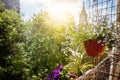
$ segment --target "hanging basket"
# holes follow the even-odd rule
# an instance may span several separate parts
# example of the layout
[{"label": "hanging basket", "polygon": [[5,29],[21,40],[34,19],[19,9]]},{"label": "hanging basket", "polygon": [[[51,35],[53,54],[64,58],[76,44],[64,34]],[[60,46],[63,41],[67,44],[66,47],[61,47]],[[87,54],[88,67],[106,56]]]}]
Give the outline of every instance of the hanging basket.
[{"label": "hanging basket", "polygon": [[105,48],[105,44],[106,43],[95,40],[91,40],[93,39],[86,41],[84,41],[84,45],[86,52],[88,55],[93,57],[100,56],[104,53]]}]

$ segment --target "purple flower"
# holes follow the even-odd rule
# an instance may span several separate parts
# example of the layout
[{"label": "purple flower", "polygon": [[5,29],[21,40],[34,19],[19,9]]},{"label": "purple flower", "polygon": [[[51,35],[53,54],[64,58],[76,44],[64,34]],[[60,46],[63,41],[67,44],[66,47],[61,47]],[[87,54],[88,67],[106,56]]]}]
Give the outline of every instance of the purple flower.
[{"label": "purple flower", "polygon": [[52,80],[50,79],[55,80],[59,80],[60,74],[60,70],[58,69],[54,70],[53,69],[51,76],[50,74],[47,78],[47,80]]},{"label": "purple flower", "polygon": [[47,80],[51,80],[53,75],[49,75],[48,77],[47,75]]},{"label": "purple flower", "polygon": [[61,70],[57,69],[52,71],[53,73],[53,79],[58,80],[60,75],[60,71]]},{"label": "purple flower", "polygon": [[63,67],[63,65],[60,65],[59,68],[52,71],[52,74],[47,77],[47,80],[52,80],[50,79],[55,80],[59,80],[60,76],[60,72],[62,71]]},{"label": "purple flower", "polygon": [[63,65],[60,65],[59,67],[60,73],[62,71],[63,67]]}]

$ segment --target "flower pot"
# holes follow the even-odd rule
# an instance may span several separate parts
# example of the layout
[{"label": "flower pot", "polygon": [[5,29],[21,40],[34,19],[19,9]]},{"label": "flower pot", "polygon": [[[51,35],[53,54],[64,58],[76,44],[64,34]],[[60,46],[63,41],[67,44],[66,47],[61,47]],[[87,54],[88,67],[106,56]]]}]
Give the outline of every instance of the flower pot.
[{"label": "flower pot", "polygon": [[102,42],[95,40],[91,40],[93,39],[86,41],[84,41],[84,45],[86,52],[89,56],[94,56],[92,57],[100,56],[104,53],[105,47],[105,43],[101,41]]}]

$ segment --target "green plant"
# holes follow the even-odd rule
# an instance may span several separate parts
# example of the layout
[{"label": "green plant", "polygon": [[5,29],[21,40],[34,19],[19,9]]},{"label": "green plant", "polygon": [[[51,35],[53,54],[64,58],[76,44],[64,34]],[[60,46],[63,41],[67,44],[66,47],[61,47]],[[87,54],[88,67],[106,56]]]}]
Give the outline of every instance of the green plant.
[{"label": "green plant", "polygon": [[103,42],[109,47],[107,48],[112,48],[113,45],[114,47],[115,42],[115,38],[116,34],[114,34],[115,27],[114,24],[110,24],[110,23],[104,20],[105,21],[103,21],[100,23],[95,25],[93,24],[82,24],[79,26],[79,30],[78,34],[79,32],[79,37],[82,37],[82,41],[86,41],[91,40],[89,39],[96,40],[102,42]]},{"label": "green plant", "polygon": [[105,42],[105,43],[108,47],[109,48],[111,49],[115,44],[116,36],[118,36],[114,33],[115,29],[115,25],[116,24],[112,23],[111,24],[106,21],[103,21],[102,23],[95,27],[96,29],[96,34],[97,40],[101,40],[101,41]]},{"label": "green plant", "polygon": [[73,52],[71,56],[69,58],[69,65],[68,63],[65,67],[68,69],[68,73],[74,72],[72,73],[74,73],[78,76],[80,76],[85,73],[85,71],[89,68],[93,66],[92,61],[90,61],[84,62],[85,56],[86,56],[84,52],[81,51],[81,53],[76,52],[75,54],[73,50],[70,51]]},{"label": "green plant", "polygon": [[34,16],[31,22],[27,22],[26,26],[27,25],[28,26],[25,30],[24,34],[25,40],[25,46],[24,46],[28,61],[30,67],[27,69],[30,69],[30,73],[28,74],[30,77],[30,79],[33,75],[33,80],[37,78],[41,79],[45,79],[47,75],[51,73],[51,70],[55,69],[58,64],[66,64],[65,57],[65,56],[66,55],[62,54],[61,49],[61,44],[60,44],[62,40],[63,40],[61,35],[62,29],[63,28],[57,27],[59,26],[55,24],[51,25],[51,24],[47,22],[46,24],[46,20],[48,20],[46,12],[41,12],[35,15]]},{"label": "green plant", "polygon": [[[89,58],[89,61],[88,59],[88,55],[87,57],[84,50],[83,41],[88,37],[84,36],[88,33],[84,31],[83,30],[85,25],[82,25],[78,28],[81,30],[77,31],[79,30],[75,28],[73,24],[72,27],[67,27],[66,32],[63,34],[65,38],[65,42],[62,43],[63,47],[64,45],[63,53],[66,54],[66,59],[68,62],[67,66],[66,64],[65,66],[68,72],[68,74],[73,75],[77,76],[76,77],[81,75],[84,74],[85,71],[89,68],[93,66],[93,62],[91,61],[94,61]],[[90,26],[93,26],[91,25],[90,24],[88,28],[88,26],[86,26],[89,31],[91,29]],[[92,31],[94,30],[91,30],[91,33],[93,35],[94,34]],[[88,34],[87,36],[91,37]],[[92,37],[95,37],[93,36]]]},{"label": "green plant", "polygon": [[87,41],[91,39],[96,39],[97,38],[95,32],[95,26],[91,24],[83,24],[79,25],[78,37],[80,38],[77,38],[82,40],[80,41]]},{"label": "green plant", "polygon": [[24,27],[22,19],[21,19],[19,14],[14,10],[7,10],[3,8],[1,2],[0,5],[0,80],[23,80],[25,75],[24,67],[25,69],[27,65],[25,58],[24,57],[25,54],[22,52],[22,48],[21,45],[23,41],[22,32],[22,28]]}]

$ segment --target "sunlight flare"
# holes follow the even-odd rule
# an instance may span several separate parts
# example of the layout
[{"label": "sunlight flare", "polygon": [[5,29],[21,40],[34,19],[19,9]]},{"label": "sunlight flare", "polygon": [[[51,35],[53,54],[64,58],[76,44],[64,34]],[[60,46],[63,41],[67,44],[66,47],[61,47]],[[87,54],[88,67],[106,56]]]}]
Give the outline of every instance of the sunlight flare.
[{"label": "sunlight flare", "polygon": [[58,23],[64,23],[68,21],[68,16],[67,16],[69,12],[66,10],[69,8],[66,7],[65,9],[64,6],[61,6],[55,5],[48,8],[50,9],[48,10],[53,21],[57,22]]},{"label": "sunlight flare", "polygon": [[67,23],[69,21],[69,17],[72,16],[76,17],[79,5],[78,7],[78,5],[80,2],[76,4],[76,3],[71,2],[67,3],[66,2],[58,3],[54,2],[50,2],[48,3],[47,3],[46,7],[48,12],[50,13],[50,17],[51,17],[53,22],[60,23]]}]

